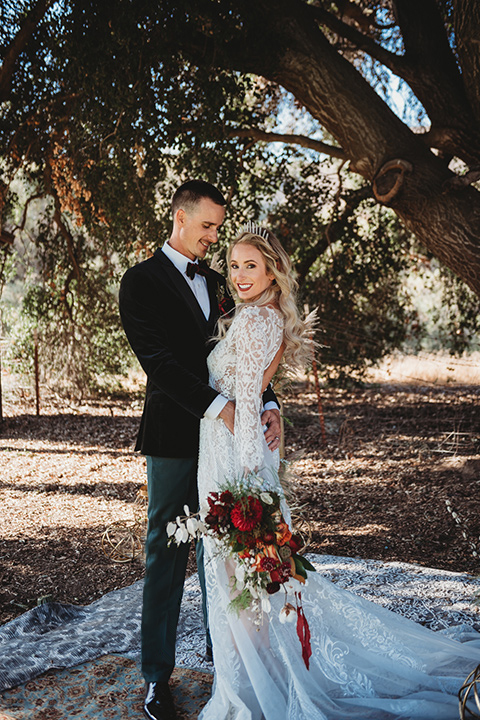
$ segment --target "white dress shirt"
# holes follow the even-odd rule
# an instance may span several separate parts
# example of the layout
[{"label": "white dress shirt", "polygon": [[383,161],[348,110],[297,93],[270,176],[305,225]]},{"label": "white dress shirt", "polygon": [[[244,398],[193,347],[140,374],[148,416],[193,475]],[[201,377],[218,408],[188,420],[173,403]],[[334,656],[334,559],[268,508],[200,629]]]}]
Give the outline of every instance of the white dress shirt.
[{"label": "white dress shirt", "polygon": [[[186,273],[187,265],[191,261],[185,256],[173,248],[167,242],[163,245],[162,250],[171,261],[179,272],[182,274],[195,296],[199,304],[206,319],[208,320],[211,311],[206,278],[196,273],[193,279],[189,278]],[[204,416],[210,419],[216,419],[228,401],[225,397],[219,394],[213,401],[205,411]]]},{"label": "white dress shirt", "polygon": [[186,272],[187,266],[191,261],[185,256],[173,248],[167,242],[163,245],[162,250],[175,266],[178,271],[182,274],[195,296],[199,304],[206,319],[210,317],[210,303],[206,279],[205,277],[197,273],[195,274],[193,279],[187,276]]}]

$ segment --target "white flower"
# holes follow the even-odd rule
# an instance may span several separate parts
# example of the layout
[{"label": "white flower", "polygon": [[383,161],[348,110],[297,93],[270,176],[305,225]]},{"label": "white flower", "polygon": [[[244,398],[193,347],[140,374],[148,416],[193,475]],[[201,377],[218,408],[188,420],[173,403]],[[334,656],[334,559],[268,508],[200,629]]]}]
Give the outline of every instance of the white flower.
[{"label": "white flower", "polygon": [[266,492],[262,492],[260,495],[260,498],[262,502],[268,505],[274,504],[273,503],[273,499],[270,494]]},{"label": "white flower", "polygon": [[178,527],[175,533],[175,539],[177,543],[178,544],[189,541],[189,535],[187,530],[183,525],[179,527]]},{"label": "white flower", "polygon": [[242,565],[238,565],[235,569],[235,577],[236,589],[240,591],[244,590],[245,584],[245,569]]},{"label": "white flower", "polygon": [[237,565],[236,569],[235,570],[235,576],[238,582],[242,583],[244,582],[245,574],[245,568],[241,565]]},{"label": "white flower", "polygon": [[176,533],[177,527],[176,523],[172,522],[169,522],[166,527],[167,536],[170,537],[174,535]]},{"label": "white flower", "polygon": [[190,514],[190,510],[188,505],[186,504],[185,504],[183,509],[186,516],[189,516]]},{"label": "white flower", "polygon": [[192,517],[188,517],[187,521],[186,522],[186,526],[187,530],[190,535],[190,536],[195,537],[198,529],[198,522],[196,518]]},{"label": "white flower", "polygon": [[261,601],[262,610],[267,613],[269,613],[271,610],[271,604],[269,599],[267,598],[269,597],[263,597]]},{"label": "white flower", "polygon": [[288,602],[281,610],[279,615],[279,619],[282,624],[289,622],[294,622],[296,619],[296,611],[293,605]]}]

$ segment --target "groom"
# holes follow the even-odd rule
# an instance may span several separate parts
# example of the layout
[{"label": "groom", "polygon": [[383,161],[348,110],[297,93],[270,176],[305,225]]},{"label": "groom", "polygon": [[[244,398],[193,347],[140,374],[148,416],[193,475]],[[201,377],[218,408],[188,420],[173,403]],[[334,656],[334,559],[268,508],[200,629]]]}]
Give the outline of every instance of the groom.
[{"label": "groom", "polygon": [[[146,566],[142,614],[142,672],[148,687],[143,710],[148,717],[157,720],[173,720],[176,716],[168,681],[175,665],[175,640],[189,549],[189,544],[167,547],[166,523],[183,513],[185,503],[193,510],[198,507],[197,486],[197,462],[200,419],[220,417],[233,433],[235,405],[208,385],[207,341],[214,333],[219,314],[233,309],[233,301],[228,292],[225,279],[206,265],[204,259],[211,245],[217,242],[219,229],[224,219],[226,201],[216,187],[202,180],[192,180],[179,187],[172,198],[173,229],[169,240],[147,260],[129,269],[122,279],[119,298],[121,318],[128,339],[147,376],[146,398],[135,449],[146,455],[149,504],[147,537],[145,546]],[[262,422],[268,426],[265,437],[272,450],[279,446],[280,420],[278,408],[264,411]],[[197,543],[197,561],[200,581],[204,592],[203,545]],[[274,392],[268,388],[262,400],[275,402]]]}]

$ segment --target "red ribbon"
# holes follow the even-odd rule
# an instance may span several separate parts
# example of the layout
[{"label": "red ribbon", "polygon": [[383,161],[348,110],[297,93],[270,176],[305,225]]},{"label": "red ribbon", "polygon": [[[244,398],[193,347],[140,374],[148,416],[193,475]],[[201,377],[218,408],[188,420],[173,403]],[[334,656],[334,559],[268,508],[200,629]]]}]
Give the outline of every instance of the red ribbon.
[{"label": "red ribbon", "polygon": [[312,654],[311,643],[311,635],[309,625],[303,611],[303,608],[301,604],[301,592],[295,593],[297,609],[297,632],[302,648],[302,657],[308,671],[309,668],[309,660]]}]

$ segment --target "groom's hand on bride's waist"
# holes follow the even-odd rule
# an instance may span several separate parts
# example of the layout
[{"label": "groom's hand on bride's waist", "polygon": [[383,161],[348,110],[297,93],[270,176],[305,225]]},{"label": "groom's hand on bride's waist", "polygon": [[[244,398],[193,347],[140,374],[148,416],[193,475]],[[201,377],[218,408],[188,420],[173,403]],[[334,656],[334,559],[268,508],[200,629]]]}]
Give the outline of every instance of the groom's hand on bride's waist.
[{"label": "groom's hand on bride's waist", "polygon": [[[265,435],[265,439],[271,451],[278,449],[280,445],[281,429],[280,413],[278,409],[271,408],[262,412],[261,421],[262,425],[266,426]],[[228,401],[223,408],[218,417],[220,417],[233,435],[234,432],[235,405],[232,401]]]},{"label": "groom's hand on bride's waist", "polygon": [[280,445],[281,431],[281,417],[278,409],[271,408],[263,412],[261,418],[261,424],[267,426],[265,433],[265,439],[271,451],[278,449]]},{"label": "groom's hand on bride's waist", "polygon": [[231,401],[227,401],[222,410],[219,414],[219,416],[224,422],[226,426],[230,431],[233,435],[234,431],[235,405],[232,401]]}]

